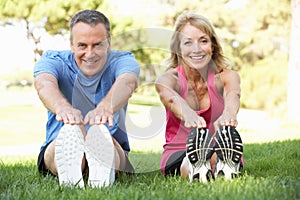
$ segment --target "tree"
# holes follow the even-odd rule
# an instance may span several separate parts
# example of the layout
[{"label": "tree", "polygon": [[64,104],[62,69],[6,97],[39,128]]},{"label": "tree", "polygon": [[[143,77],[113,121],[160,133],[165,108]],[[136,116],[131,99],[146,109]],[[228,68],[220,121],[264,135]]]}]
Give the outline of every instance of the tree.
[{"label": "tree", "polygon": [[[299,98],[295,97],[297,89],[290,87],[288,96],[286,87],[279,87],[286,84],[288,67],[288,39],[291,35],[291,51],[289,73],[289,86],[296,85],[294,75],[299,73],[295,71],[299,62],[295,63],[298,58],[295,54],[299,51],[299,44],[296,45],[297,39],[293,39],[300,35],[298,30],[290,35],[289,31],[291,23],[290,0],[257,1],[253,0],[198,0],[180,1],[168,0],[138,1],[148,5],[135,5],[130,8],[140,8],[130,12],[126,5],[137,4],[137,1],[128,1],[122,3],[108,0],[92,0],[86,1],[72,0],[0,0],[0,22],[9,23],[16,21],[22,21],[26,23],[28,37],[35,45],[36,59],[43,51],[40,46],[41,32],[52,34],[61,34],[68,36],[69,22],[74,13],[82,9],[94,9],[103,11],[111,21],[112,37],[112,48],[132,51],[141,65],[140,83],[150,83],[167,68],[160,63],[169,55],[168,43],[164,46],[157,46],[156,43],[164,44],[170,41],[170,34],[174,29],[174,21],[183,10],[195,10],[208,18],[213,24],[221,40],[225,55],[232,61],[232,65],[242,76],[242,86],[243,94],[241,100],[242,107],[257,109],[277,108],[286,103],[287,96],[289,103],[289,110],[295,112]],[[298,17],[293,24],[300,21]],[[150,35],[149,40],[144,36]],[[151,6],[146,3],[151,1]]]},{"label": "tree", "polygon": [[[140,25],[133,30],[132,31],[133,24],[133,20],[131,16],[126,16],[111,12],[112,9],[109,3],[102,0],[91,0],[87,1],[75,0],[0,0],[0,20],[4,25],[22,21],[25,25],[28,39],[32,42],[34,47],[33,51],[35,56],[34,61],[36,61],[42,55],[43,51],[41,44],[42,36],[46,33],[52,35],[60,34],[64,36],[68,36],[69,27],[69,23],[73,15],[80,10],[85,9],[92,9],[99,10],[104,13],[110,20],[111,24],[112,44],[113,48],[132,51],[136,54],[136,58],[142,63],[141,67],[147,70],[147,68],[152,69],[150,58],[153,53],[144,49],[145,45],[140,33],[142,30]],[[152,70],[150,75],[141,76],[142,81],[148,79],[150,82],[155,80]],[[130,45],[134,48],[128,49]]]},{"label": "tree", "polygon": [[291,6],[292,22],[290,40],[289,66],[287,67],[289,68],[288,73],[288,96],[287,100],[288,108],[288,117],[289,121],[295,122],[299,122],[300,120],[300,94],[299,90],[300,80],[300,59],[299,55],[300,49],[300,1],[296,0],[291,0]]},{"label": "tree", "polygon": [[82,9],[96,9],[102,4],[103,0],[92,0],[88,1],[74,0],[55,0],[51,1],[47,0],[0,0],[0,6],[1,10],[0,15],[0,20],[5,24],[12,24],[17,21],[24,21],[27,33],[27,38],[32,41],[33,41],[34,45],[35,61],[43,52],[40,46],[41,36],[42,38],[42,33],[46,31],[50,34],[66,34],[69,26],[69,22],[74,13]]}]

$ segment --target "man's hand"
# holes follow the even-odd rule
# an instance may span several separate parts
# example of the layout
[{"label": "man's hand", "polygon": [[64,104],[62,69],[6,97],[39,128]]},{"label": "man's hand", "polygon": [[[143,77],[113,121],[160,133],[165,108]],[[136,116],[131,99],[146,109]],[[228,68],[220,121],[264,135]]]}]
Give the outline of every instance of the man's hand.
[{"label": "man's hand", "polygon": [[83,121],[83,118],[80,110],[71,107],[67,107],[62,109],[56,114],[56,120],[60,122],[62,122],[66,124],[77,125],[82,125]]},{"label": "man's hand", "polygon": [[98,124],[96,125],[105,124],[107,121],[109,127],[113,126],[113,110],[110,105],[103,105],[100,103],[96,108],[88,112],[84,119],[84,125],[93,125]]}]

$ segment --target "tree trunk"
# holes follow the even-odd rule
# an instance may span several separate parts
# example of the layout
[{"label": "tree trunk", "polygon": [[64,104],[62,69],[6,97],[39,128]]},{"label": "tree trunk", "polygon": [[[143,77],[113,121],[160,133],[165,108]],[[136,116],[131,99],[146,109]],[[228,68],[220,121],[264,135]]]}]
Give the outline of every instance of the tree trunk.
[{"label": "tree trunk", "polygon": [[288,91],[287,98],[288,114],[288,118],[289,122],[300,122],[300,0],[291,0],[291,6],[292,22],[291,26],[290,45],[289,57],[288,74]]}]

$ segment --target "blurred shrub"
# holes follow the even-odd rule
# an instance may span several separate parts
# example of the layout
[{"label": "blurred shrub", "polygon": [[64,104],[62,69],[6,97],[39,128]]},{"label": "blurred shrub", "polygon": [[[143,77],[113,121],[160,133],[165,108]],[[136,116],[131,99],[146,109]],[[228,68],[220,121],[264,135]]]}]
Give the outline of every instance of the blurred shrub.
[{"label": "blurred shrub", "polygon": [[274,56],[267,58],[256,63],[256,65],[252,67],[242,67],[239,71],[241,78],[241,86],[242,90],[241,101],[241,107],[245,108],[254,109],[268,109],[277,107],[286,102],[287,90],[287,69],[288,71],[287,57],[283,55],[279,56]]},{"label": "blurred shrub", "polygon": [[33,75],[31,70],[20,70],[16,69],[15,72],[16,73],[10,74],[0,75],[0,89],[20,88],[27,87],[29,86],[30,88],[33,84]]}]

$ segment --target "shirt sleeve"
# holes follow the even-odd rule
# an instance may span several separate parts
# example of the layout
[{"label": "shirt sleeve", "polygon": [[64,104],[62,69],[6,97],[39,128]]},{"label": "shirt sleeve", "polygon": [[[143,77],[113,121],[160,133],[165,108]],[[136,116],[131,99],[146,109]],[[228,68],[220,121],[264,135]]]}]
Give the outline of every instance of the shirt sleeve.
[{"label": "shirt sleeve", "polygon": [[49,50],[44,53],[36,63],[34,66],[34,77],[35,77],[40,74],[45,73],[49,73],[53,75],[58,79],[59,73],[59,69],[60,71],[63,63],[60,57],[59,56],[59,52],[57,51],[51,51]]},{"label": "shirt sleeve", "polygon": [[123,52],[121,53],[120,53],[116,60],[115,58],[114,66],[116,70],[115,73],[116,77],[117,77],[122,74],[127,73],[133,73],[138,79],[140,71],[140,66],[139,64],[132,53],[130,52]]}]

